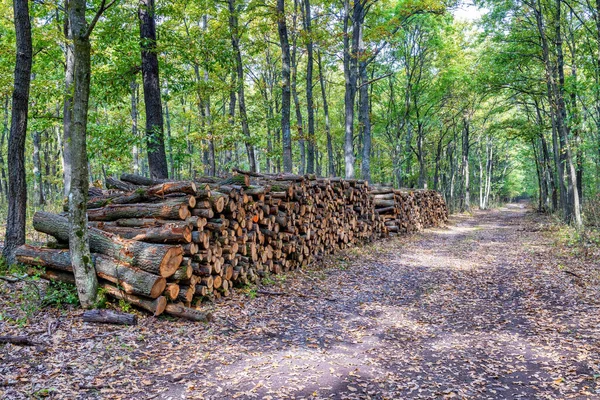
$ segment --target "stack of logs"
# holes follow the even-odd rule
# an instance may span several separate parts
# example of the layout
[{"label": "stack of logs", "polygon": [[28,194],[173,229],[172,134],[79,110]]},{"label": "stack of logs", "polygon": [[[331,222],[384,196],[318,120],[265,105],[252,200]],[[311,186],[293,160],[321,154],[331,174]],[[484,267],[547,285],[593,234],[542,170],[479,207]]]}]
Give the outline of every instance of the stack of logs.
[{"label": "stack of logs", "polygon": [[373,201],[375,212],[385,225],[387,232],[391,235],[402,233],[406,233],[415,232],[425,228],[436,226],[446,223],[448,216],[448,211],[444,200],[439,192],[431,190],[397,189],[390,187],[376,186],[372,186],[370,190],[371,197]]},{"label": "stack of logs", "polygon": [[[109,190],[91,188],[88,208],[90,247],[95,268],[101,284],[108,295],[128,301],[157,315],[163,312],[197,320],[206,319],[207,315],[196,310],[202,301],[217,299],[229,295],[233,287],[257,282],[265,276],[304,267],[319,256],[386,236],[390,233],[408,232],[445,223],[448,211],[438,192],[396,190],[379,186],[371,187],[364,181],[291,175],[265,175],[236,170],[237,174],[220,181],[213,178],[198,178],[193,182],[148,179],[137,175],[125,174],[119,179],[109,178],[106,183]],[[44,278],[73,281],[68,245],[69,227],[66,216],[37,212],[33,221],[34,228],[55,238],[57,243],[45,248],[23,246],[17,250],[17,260],[26,264],[45,267]]]}]

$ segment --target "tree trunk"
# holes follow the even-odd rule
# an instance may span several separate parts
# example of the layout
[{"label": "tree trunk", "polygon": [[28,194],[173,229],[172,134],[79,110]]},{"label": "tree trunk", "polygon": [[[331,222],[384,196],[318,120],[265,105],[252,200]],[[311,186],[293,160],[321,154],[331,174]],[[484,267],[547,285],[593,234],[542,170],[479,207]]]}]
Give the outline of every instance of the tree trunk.
[{"label": "tree trunk", "polygon": [[8,161],[9,181],[8,208],[5,240],[2,255],[10,264],[14,263],[14,251],[16,247],[25,243],[25,229],[27,193],[25,166],[25,143],[26,137],[30,86],[32,62],[32,47],[31,30],[28,1],[14,0],[14,19],[16,38],[16,61],[14,73],[14,88],[12,98],[12,113],[11,126],[8,145]]},{"label": "tree trunk", "polygon": [[303,119],[297,89],[297,39],[298,35],[296,22],[297,6],[297,0],[295,0],[294,3],[295,9],[293,14],[293,25],[291,63],[291,92],[294,103],[296,118],[296,136],[298,141],[300,153],[300,162],[298,168],[298,172],[301,176],[305,174],[306,156],[306,150],[303,126]]},{"label": "tree trunk", "polygon": [[[71,158],[67,144],[70,142],[72,125],[73,79],[74,81],[74,56],[72,28],[67,14],[64,23],[65,47],[65,92],[63,112],[63,172],[64,192],[63,190],[64,199],[67,200],[70,192],[71,172]],[[65,13],[68,13],[69,0],[65,0],[64,5]]]},{"label": "tree trunk", "polygon": [[[231,76],[231,86],[229,90],[229,97],[228,120],[229,124],[232,129],[235,127],[235,121],[236,99],[236,93],[235,89],[236,83],[236,73],[232,71]],[[224,156],[225,166],[223,167],[230,169],[233,161],[233,157],[231,147],[228,147],[225,151],[225,158]],[[235,167],[240,167],[236,163]],[[230,142],[228,146],[231,146]]]},{"label": "tree trunk", "polygon": [[69,22],[72,32],[74,47],[74,71],[72,121],[70,140],[66,145],[71,158],[71,177],[69,197],[69,245],[71,257],[79,299],[83,307],[92,307],[96,301],[98,284],[90,252],[89,245],[86,208],[88,192],[88,166],[86,142],[91,66],[90,56],[91,48],[89,39],[88,24],[86,20],[86,0],[69,0]]},{"label": "tree trunk", "polygon": [[361,23],[359,38],[359,50],[360,60],[358,65],[359,67],[359,76],[361,84],[359,91],[359,123],[362,129],[362,160],[361,169],[362,179],[371,182],[371,163],[370,165],[372,143],[371,134],[370,108],[369,99],[369,88],[367,70],[367,62],[364,55],[365,49],[363,37],[363,28]]},{"label": "tree trunk", "polygon": [[9,110],[8,106],[9,102],[9,97],[6,95],[4,105],[4,110],[3,127],[0,139],[0,195],[8,196],[8,183],[6,178],[6,174],[4,154],[4,148],[5,140],[9,132],[8,120]]},{"label": "tree trunk", "polygon": [[287,27],[285,17],[285,0],[277,0],[277,17],[278,31],[282,52],[282,83],[281,81],[282,91],[281,127],[282,135],[283,157],[283,166],[284,172],[292,173],[292,150],[290,126],[291,90],[290,89],[290,52]]},{"label": "tree trunk", "polygon": [[470,129],[469,122],[466,118],[463,119],[462,152],[463,183],[464,184],[463,201],[463,211],[467,211],[470,210],[470,182],[469,159],[469,139],[470,134],[469,129]]},{"label": "tree trunk", "polygon": [[354,2],[353,9],[352,49],[351,46],[349,28],[351,20],[350,11],[350,0],[344,0],[344,23],[343,38],[344,52],[343,61],[345,81],[345,95],[344,99],[345,117],[345,132],[344,149],[345,177],[348,179],[354,179],[355,174],[354,169],[354,150],[353,145],[354,125],[354,105],[357,83],[356,59],[357,52],[355,50],[358,45],[358,38],[360,23],[360,17],[362,13],[362,5],[360,1]]},{"label": "tree trunk", "polygon": [[44,194],[43,181],[42,174],[41,170],[42,170],[40,154],[41,138],[41,133],[36,129],[33,133],[33,156],[32,154],[33,162],[34,188],[36,199],[38,205],[45,205]]},{"label": "tree trunk", "polygon": [[153,178],[168,178],[168,169],[165,148],[163,122],[159,76],[159,68],[156,47],[155,4],[154,0],[140,0],[139,7],[140,33],[141,45],[144,97],[146,112],[146,138],[149,168],[150,174]]},{"label": "tree trunk", "polygon": [[310,0],[304,0],[304,6],[305,10],[304,19],[304,28],[306,32],[307,48],[307,61],[306,84],[307,115],[308,129],[308,135],[307,140],[308,144],[307,149],[307,164],[306,169],[307,173],[311,174],[315,172],[315,163],[316,143],[315,138],[314,115],[313,88],[313,66],[314,62],[313,47],[313,42],[311,26],[311,11]]},{"label": "tree trunk", "polygon": [[138,85],[134,78],[130,83],[131,97],[131,118],[132,126],[131,131],[134,142],[132,152],[133,164],[133,168],[134,174],[140,174],[140,152],[138,140],[138,120],[137,97]]},{"label": "tree trunk", "polygon": [[[171,126],[171,122],[169,109],[168,100],[165,100],[165,119],[167,131],[166,140],[166,144],[168,156],[168,168],[170,172],[170,176],[173,177],[175,172],[174,169],[174,158],[172,146]],[[167,94],[168,97],[168,91]]]},{"label": "tree trunk", "polygon": [[318,61],[319,71],[319,75],[323,104],[323,108],[325,120],[325,126],[327,145],[328,167],[328,173],[330,177],[335,176],[334,158],[329,115],[329,111],[326,93],[325,85],[325,81],[323,68],[321,54],[320,50],[317,50]]},{"label": "tree trunk", "polygon": [[[556,34],[557,66],[559,79],[557,91],[557,111],[560,116],[559,132],[561,136],[561,149],[567,165],[567,205],[565,211],[567,222],[572,222],[579,226],[583,224],[581,215],[580,204],[577,182],[577,175],[570,143],[569,140],[569,128],[567,125],[567,114],[564,96],[565,77],[564,72],[564,58],[562,46],[563,42],[560,22],[555,25]],[[556,0],[556,20],[561,21],[562,0]]]},{"label": "tree trunk", "polygon": [[252,172],[256,172],[255,153],[251,138],[246,109],[244,86],[244,75],[242,59],[239,41],[240,41],[239,32],[238,11],[234,0],[228,0],[229,12],[229,25],[233,50],[235,59],[238,99],[238,105],[240,121],[242,126],[242,132],[245,138],[246,151],[250,169]]}]

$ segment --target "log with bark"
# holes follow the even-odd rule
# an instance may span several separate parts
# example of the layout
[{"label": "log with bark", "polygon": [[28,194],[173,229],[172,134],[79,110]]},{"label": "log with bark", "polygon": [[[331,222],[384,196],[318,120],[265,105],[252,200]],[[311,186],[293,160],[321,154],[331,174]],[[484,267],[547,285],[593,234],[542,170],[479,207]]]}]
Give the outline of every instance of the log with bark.
[{"label": "log with bark", "polygon": [[127,313],[110,310],[102,309],[96,309],[92,310],[88,310],[83,313],[82,319],[84,322],[99,323],[109,324],[128,325],[137,325],[138,320],[136,315]]},{"label": "log with bark", "polygon": [[[113,234],[90,227],[88,231],[91,251],[112,257],[130,265],[164,277],[172,275],[178,268],[183,258],[183,250],[180,246],[160,245],[131,240],[123,239]],[[70,228],[67,218],[62,216],[45,212],[36,212],[33,218],[33,225],[36,230],[50,235],[61,241],[68,241]]]},{"label": "log with bark", "polygon": [[[153,298],[158,297],[164,290],[166,286],[166,281],[164,277],[158,276],[137,268],[129,266],[114,259],[100,254],[92,253],[92,263],[94,266],[98,277],[112,282],[122,287],[125,292],[129,294],[136,294]],[[69,250],[60,250],[23,245],[16,249],[16,257],[19,262],[29,265],[46,267],[62,271],[72,272],[71,258]]]}]

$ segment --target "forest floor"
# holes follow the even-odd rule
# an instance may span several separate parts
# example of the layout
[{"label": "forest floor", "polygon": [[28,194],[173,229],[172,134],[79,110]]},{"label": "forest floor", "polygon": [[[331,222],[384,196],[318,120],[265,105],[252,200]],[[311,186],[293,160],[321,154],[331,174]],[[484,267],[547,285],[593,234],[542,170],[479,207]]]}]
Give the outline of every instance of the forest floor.
[{"label": "forest floor", "polygon": [[[126,328],[83,324],[78,310],[45,309],[24,328],[0,320],[0,334],[28,334],[42,344],[36,347],[0,346],[0,398],[15,398],[234,399],[571,399],[600,399],[600,251],[561,245],[561,230],[547,217],[535,213],[516,203],[500,209],[453,216],[448,227],[383,241],[352,250],[306,270],[273,277],[269,290],[287,295],[262,295],[250,289],[214,306],[215,323],[200,324],[166,318],[142,317],[138,326]],[[0,283],[0,289],[14,293],[16,284]]]}]

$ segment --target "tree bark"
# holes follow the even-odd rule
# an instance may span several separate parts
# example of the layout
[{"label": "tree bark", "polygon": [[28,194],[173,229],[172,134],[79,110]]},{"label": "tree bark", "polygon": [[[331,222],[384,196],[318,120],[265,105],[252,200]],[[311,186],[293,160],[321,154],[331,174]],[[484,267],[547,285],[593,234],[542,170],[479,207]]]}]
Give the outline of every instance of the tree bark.
[{"label": "tree bark", "polygon": [[[344,50],[343,62],[345,81],[345,95],[344,99],[345,117],[344,153],[345,169],[345,177],[348,179],[354,179],[355,175],[354,163],[355,159],[353,142],[354,128],[354,105],[357,88],[357,62],[359,35],[364,14],[362,0],[357,1],[353,3],[352,18],[350,15],[350,0],[344,0],[344,26],[343,30],[344,36],[343,40]],[[350,40],[350,35],[349,31],[350,23],[352,23],[352,40]]]},{"label": "tree bark", "polygon": [[131,131],[134,142],[132,150],[133,166],[133,170],[134,174],[140,174],[141,167],[140,166],[140,152],[138,140],[138,116],[137,99],[138,85],[135,79],[132,79],[130,84],[131,96]]},{"label": "tree bark", "polygon": [[34,190],[36,197],[37,204],[41,205],[45,204],[43,183],[41,161],[40,155],[41,137],[41,133],[36,129],[33,133],[33,156],[32,154],[33,162],[34,186]]},{"label": "tree bark", "polygon": [[[92,254],[92,262],[96,272],[99,277],[119,285],[127,294],[135,294],[155,298],[162,294],[166,286],[166,281],[164,277],[158,276],[137,268],[131,267],[105,255],[97,254]],[[66,250],[54,249],[24,245],[16,249],[16,257],[18,261],[24,264],[35,266],[46,267],[68,272],[73,272],[70,252]]]},{"label": "tree bark", "polygon": [[[363,140],[361,172],[362,178],[363,179],[371,183],[371,167],[370,162],[372,142],[371,135],[370,107],[369,102],[369,89],[367,71],[367,62],[361,59],[359,63],[359,75],[361,83],[360,91],[359,122],[362,128],[362,134]],[[360,53],[364,52],[364,46],[361,32],[360,38],[361,48]]]},{"label": "tree bark", "polygon": [[319,77],[321,89],[322,98],[323,102],[323,108],[325,120],[325,126],[327,145],[328,167],[328,173],[330,177],[336,176],[335,175],[334,156],[333,152],[333,148],[331,134],[331,129],[329,115],[329,111],[326,93],[325,85],[325,81],[322,61],[321,54],[320,50],[317,50],[318,63],[319,69]]},{"label": "tree bark", "polygon": [[467,118],[463,118],[462,143],[462,157],[463,179],[464,189],[463,196],[463,210],[470,210],[470,182],[469,159],[469,147],[470,133],[470,124]]},{"label": "tree bark", "polygon": [[[114,258],[130,265],[164,277],[169,277],[177,270],[183,258],[183,251],[181,246],[153,244],[124,239],[110,233],[94,228],[89,228],[91,250]],[[65,217],[45,212],[37,212],[33,218],[33,225],[36,230],[50,235],[62,242],[67,242],[70,238],[70,226]]]},{"label": "tree bark", "polygon": [[294,110],[296,113],[296,137],[298,140],[298,146],[300,150],[300,162],[298,166],[298,174],[304,175],[306,168],[306,141],[304,137],[304,122],[302,116],[302,110],[300,107],[300,101],[298,97],[298,91],[297,87],[298,79],[298,43],[298,28],[296,22],[296,16],[298,13],[298,0],[294,0],[294,11],[292,14],[292,42],[291,65],[291,83],[290,88],[292,92],[292,98],[294,101]]},{"label": "tree bark", "polygon": [[82,318],[83,322],[102,323],[122,325],[137,325],[137,316],[132,314],[125,313],[111,310],[89,310],[85,311]]},{"label": "tree bark", "polygon": [[14,263],[14,251],[16,247],[25,243],[25,229],[27,194],[25,166],[25,141],[26,137],[32,60],[32,48],[31,29],[28,2],[23,0],[14,0],[14,19],[16,38],[16,61],[14,73],[14,88],[12,98],[12,116],[8,147],[8,162],[9,180],[8,209],[5,241],[2,254],[9,263]]},{"label": "tree bark", "polygon": [[296,119],[296,136],[298,141],[300,153],[300,160],[298,168],[298,172],[301,176],[305,174],[306,158],[306,149],[303,125],[303,118],[297,90],[297,66],[298,62],[297,55],[297,42],[298,34],[296,21],[297,7],[297,0],[294,1],[295,8],[293,13],[292,38],[291,65],[291,92],[294,104]]},{"label": "tree bark", "polygon": [[315,154],[316,150],[314,114],[313,89],[313,75],[314,57],[312,31],[311,11],[310,0],[304,0],[304,6],[305,10],[304,17],[304,27],[306,34],[307,59],[306,82],[307,117],[308,128],[307,147],[307,161],[306,170],[309,175],[315,172]]},{"label": "tree bark", "polygon": [[4,113],[3,124],[3,129],[0,138],[0,195],[8,196],[8,182],[6,176],[6,172],[4,154],[3,150],[6,137],[9,135],[9,131],[8,120],[9,110],[8,106],[9,102],[9,97],[6,95],[3,109]]},{"label": "tree bark", "polygon": [[63,112],[63,136],[62,140],[63,146],[63,175],[64,189],[63,191],[65,200],[67,200],[70,192],[71,174],[71,161],[70,150],[67,145],[71,141],[72,118],[73,89],[74,73],[74,54],[72,29],[68,14],[69,0],[64,0],[64,8],[66,15],[64,23],[65,49],[65,92]]},{"label": "tree bark", "polygon": [[238,107],[240,120],[242,127],[242,132],[244,136],[247,155],[250,170],[256,173],[255,153],[248,122],[245,99],[244,82],[244,76],[243,65],[239,41],[240,41],[239,30],[238,11],[234,0],[228,0],[229,12],[229,23],[232,45],[235,59],[236,75],[237,81]]},{"label": "tree bark", "polygon": [[88,234],[86,209],[88,192],[88,166],[86,142],[89,94],[90,86],[91,64],[90,58],[91,50],[89,38],[89,28],[86,18],[86,0],[70,0],[68,12],[73,41],[74,70],[72,120],[70,139],[65,145],[71,157],[71,176],[68,202],[69,206],[69,245],[71,257],[79,299],[83,307],[92,307],[96,301],[98,284],[91,258]]},{"label": "tree bark", "polygon": [[167,300],[164,296],[160,296],[154,300],[150,300],[133,295],[128,294],[120,290],[114,286],[108,283],[104,283],[101,285],[108,295],[117,299],[121,299],[126,301],[138,307],[146,310],[150,312],[155,316],[157,316],[163,313],[165,309],[167,304]]},{"label": "tree bark", "polygon": [[277,19],[278,31],[282,52],[282,80],[281,84],[282,88],[281,129],[282,133],[283,161],[284,172],[291,173],[293,168],[292,157],[292,150],[290,126],[291,93],[290,84],[290,50],[287,27],[285,17],[285,0],[277,0]]},{"label": "tree bark", "polygon": [[140,31],[142,62],[142,66],[144,97],[146,112],[146,138],[149,168],[151,177],[156,178],[168,178],[168,168],[165,149],[163,121],[159,76],[159,67],[156,46],[155,4],[154,0],[140,0],[139,8]]}]

